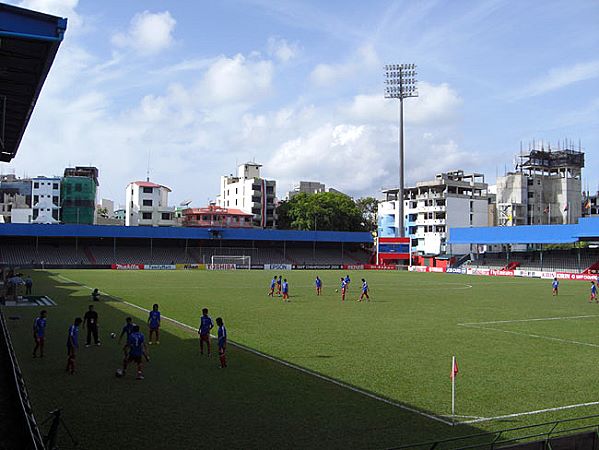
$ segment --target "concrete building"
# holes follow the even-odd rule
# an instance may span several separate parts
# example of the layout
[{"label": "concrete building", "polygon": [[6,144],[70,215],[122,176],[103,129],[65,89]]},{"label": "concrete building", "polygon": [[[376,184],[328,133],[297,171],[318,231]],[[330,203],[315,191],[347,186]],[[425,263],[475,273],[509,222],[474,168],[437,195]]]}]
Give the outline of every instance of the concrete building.
[{"label": "concrete building", "polygon": [[599,191],[595,194],[586,194],[583,199],[582,215],[585,217],[599,216]]},{"label": "concrete building", "polygon": [[96,197],[98,182],[98,169],[95,167],[84,167],[78,166],[73,168],[66,168],[61,183],[61,222],[68,224],[87,224],[91,225],[96,223]]},{"label": "concrete building", "polygon": [[555,151],[534,148],[526,154],[519,156],[515,171],[497,178],[497,208],[498,226],[504,226],[550,224],[570,224],[577,223],[582,213],[581,171],[584,166],[584,152],[568,149]]},{"label": "concrete building", "polygon": [[221,177],[220,186],[220,194],[217,196],[216,205],[225,208],[235,208],[253,215],[253,222],[254,226],[264,228],[274,228],[276,220],[275,213],[276,189],[276,181],[272,180],[266,180],[260,176],[260,169],[261,165],[253,162],[249,162],[238,166],[238,172],[237,176],[230,175]]},{"label": "concrete building", "polygon": [[60,223],[60,195],[61,177],[36,177],[31,180],[32,184],[32,223],[51,224],[56,224]]},{"label": "concrete building", "polygon": [[326,188],[325,184],[319,182],[309,181],[300,181],[298,185],[294,186],[293,190],[287,193],[287,199],[291,199],[296,195],[300,193],[315,194],[315,193],[328,192],[336,193],[346,195],[346,194],[333,188]]},{"label": "concrete building", "polygon": [[239,228],[251,228],[253,225],[253,214],[244,212],[239,209],[233,208],[226,208],[214,205],[209,205],[208,207],[200,208],[188,208],[183,210],[182,215],[182,226],[187,227],[206,227]]},{"label": "concrete building", "polygon": [[136,181],[129,184],[126,189],[126,207],[125,226],[175,226],[174,207],[168,206],[168,193],[172,191],[167,187],[148,181]]},{"label": "concrete building", "polygon": [[[409,187],[404,190],[404,216],[405,236],[411,237],[412,251],[422,255],[457,254],[466,253],[471,250],[468,245],[457,245],[450,248],[447,242],[451,227],[489,226],[489,204],[488,185],[484,181],[484,175],[476,173],[466,174],[461,170],[437,174],[434,180],[415,183],[416,187]],[[386,200],[379,203],[378,214],[378,236],[383,237],[392,237],[399,236],[399,219],[398,188],[382,190]]]},{"label": "concrete building", "polygon": [[32,187],[32,183],[30,179],[19,179],[14,174],[0,176],[0,223],[31,223],[33,219],[33,210],[31,207],[32,195],[31,197]]}]

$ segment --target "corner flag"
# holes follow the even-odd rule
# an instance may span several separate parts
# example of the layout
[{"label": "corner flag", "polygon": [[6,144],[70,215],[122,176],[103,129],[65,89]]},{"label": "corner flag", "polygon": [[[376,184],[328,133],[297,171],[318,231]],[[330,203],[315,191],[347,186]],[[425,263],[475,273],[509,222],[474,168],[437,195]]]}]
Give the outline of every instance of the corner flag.
[{"label": "corner flag", "polygon": [[452,366],[450,375],[450,379],[454,380],[455,377],[458,373],[458,369],[457,360],[454,355],[454,357],[452,359]]}]

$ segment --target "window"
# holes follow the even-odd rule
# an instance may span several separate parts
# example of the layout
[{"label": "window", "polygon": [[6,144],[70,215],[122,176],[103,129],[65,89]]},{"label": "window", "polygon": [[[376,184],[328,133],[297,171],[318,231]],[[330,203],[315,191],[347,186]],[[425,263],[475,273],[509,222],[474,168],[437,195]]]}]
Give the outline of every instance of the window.
[{"label": "window", "polygon": [[237,206],[238,202],[237,198],[236,200],[235,198],[235,206]]},{"label": "window", "polygon": [[145,220],[151,220],[152,218],[152,213],[148,212],[144,212],[143,214],[142,212],[142,219]]},{"label": "window", "polygon": [[34,209],[33,212],[33,218],[34,220],[37,219],[39,215],[39,211],[36,209]]},{"label": "window", "polygon": [[238,194],[238,188],[235,188],[235,194]]},{"label": "window", "polygon": [[52,198],[52,202],[57,205],[58,205],[59,201],[59,197],[57,196],[53,196]]},{"label": "window", "polygon": [[53,188],[54,190],[58,190],[59,188],[59,187],[58,183],[53,183]]},{"label": "window", "polygon": [[169,213],[163,213],[161,214],[162,220],[171,220],[171,214]]},{"label": "window", "polygon": [[34,188],[37,189],[39,188],[39,182],[34,182]]},{"label": "window", "polygon": [[33,198],[33,203],[36,204],[39,202],[39,197],[38,195],[34,195]]},{"label": "window", "polygon": [[149,200],[143,200],[143,206],[147,206],[151,207],[152,205],[152,201],[151,199]]},{"label": "window", "polygon": [[52,210],[52,217],[56,220],[58,220],[58,210],[54,210],[53,212]]},{"label": "window", "polygon": [[149,187],[143,187],[143,193],[146,194],[152,194],[153,192],[153,188]]}]

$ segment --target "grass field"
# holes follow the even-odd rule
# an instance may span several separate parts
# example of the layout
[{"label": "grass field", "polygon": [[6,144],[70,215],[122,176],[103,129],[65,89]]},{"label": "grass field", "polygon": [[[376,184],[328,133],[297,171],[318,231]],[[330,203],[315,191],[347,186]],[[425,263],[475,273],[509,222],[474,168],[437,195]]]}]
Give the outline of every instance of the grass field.
[{"label": "grass field", "polygon": [[[353,282],[344,305],[334,291],[341,272],[318,272],[324,282],[324,296],[316,297],[313,288],[314,271],[283,272],[290,282],[291,303],[285,304],[266,295],[271,274],[263,271],[210,272],[200,271],[63,271],[34,271],[35,294],[47,294],[59,304],[49,310],[47,358],[31,360],[31,322],[38,308],[6,308],[7,314],[21,319],[8,321],[38,420],[54,407],[63,407],[65,420],[84,448],[119,448],[123,446],[162,448],[196,448],[206,445],[230,448],[382,448],[416,442],[599,413],[599,391],[596,381],[599,346],[599,305],[588,303],[588,282],[562,282],[558,299],[551,296],[550,281],[511,278],[471,277],[457,275],[381,272],[350,272]],[[239,348],[229,348],[229,369],[218,370],[218,358],[198,357],[197,335],[185,328],[165,321],[160,346],[150,348],[152,359],[143,382],[113,377],[121,359],[120,347],[107,334],[119,330],[127,314],[143,324],[148,314],[132,305],[147,308],[158,302],[163,315],[196,328],[202,306],[208,307],[213,318],[222,315],[232,341],[336,381],[338,385]],[[66,329],[73,318],[86,312],[90,291],[84,286],[95,287],[110,295],[98,305],[103,346],[80,350],[78,373],[73,377],[64,374]],[[450,365],[452,354],[457,356],[459,365],[456,411],[461,425],[448,426],[451,402]],[[356,303],[361,276],[370,281],[372,303]],[[563,407],[598,402],[587,406]]]}]

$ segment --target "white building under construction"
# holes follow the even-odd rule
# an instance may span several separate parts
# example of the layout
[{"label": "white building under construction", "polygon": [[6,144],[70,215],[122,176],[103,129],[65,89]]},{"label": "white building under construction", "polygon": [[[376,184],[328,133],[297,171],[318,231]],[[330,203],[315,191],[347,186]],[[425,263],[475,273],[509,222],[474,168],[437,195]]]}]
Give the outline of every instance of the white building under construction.
[{"label": "white building under construction", "polygon": [[582,187],[581,176],[584,165],[584,153],[580,150],[574,150],[570,144],[567,148],[553,151],[549,148],[531,149],[525,154],[519,156],[515,171],[497,178],[497,221],[499,226],[505,226],[541,224],[568,224],[577,223],[582,213]]},{"label": "white building under construction", "polygon": [[[447,242],[450,227],[480,227],[489,225],[489,201],[488,186],[484,179],[484,175],[479,173],[465,173],[461,169],[435,175],[435,179],[416,183],[416,187],[409,187],[404,190],[404,215],[405,235],[412,239],[412,251],[420,254],[435,255],[450,253],[457,254],[470,252],[470,245],[457,245],[450,248]],[[382,237],[399,236],[399,208],[397,200],[398,188],[383,189],[386,199],[379,203],[378,215],[379,219],[378,235]]]}]

